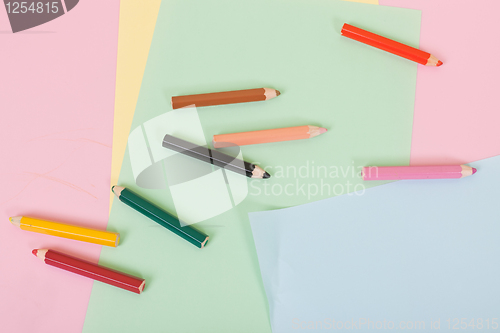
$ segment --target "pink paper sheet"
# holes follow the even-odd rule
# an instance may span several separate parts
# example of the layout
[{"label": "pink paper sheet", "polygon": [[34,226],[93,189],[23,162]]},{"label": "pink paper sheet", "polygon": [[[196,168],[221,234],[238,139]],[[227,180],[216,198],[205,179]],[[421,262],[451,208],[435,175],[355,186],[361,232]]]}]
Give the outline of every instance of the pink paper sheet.
[{"label": "pink paper sheet", "polygon": [[105,229],[108,217],[109,190],[118,26],[119,0],[88,0],[80,2],[68,13],[50,22],[16,34],[11,32],[4,5],[0,4],[0,154],[1,158],[0,225],[0,332],[81,332],[92,285],[91,280],[48,266],[32,255],[31,250],[35,248],[51,248],[97,262],[101,246],[23,231],[10,224],[8,216],[25,215]]},{"label": "pink paper sheet", "polygon": [[380,0],[381,5],[418,9],[422,11],[420,48],[431,53],[445,63],[439,68],[419,66],[418,70],[411,157],[411,165],[434,164],[457,164],[470,162],[500,154],[500,134],[499,130],[500,114],[499,84],[500,72],[500,44],[498,40],[498,14],[500,10],[500,2],[496,0],[485,0],[479,1],[463,0]]}]

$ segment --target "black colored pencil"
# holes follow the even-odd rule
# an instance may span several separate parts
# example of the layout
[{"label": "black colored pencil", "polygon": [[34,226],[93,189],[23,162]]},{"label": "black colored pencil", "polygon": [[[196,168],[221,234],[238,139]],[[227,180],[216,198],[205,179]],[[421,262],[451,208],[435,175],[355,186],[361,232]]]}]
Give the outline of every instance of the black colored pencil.
[{"label": "black colored pencil", "polygon": [[246,176],[252,178],[270,178],[270,174],[266,172],[260,167],[250,163],[225,154],[218,151],[209,149],[178,138],[167,134],[164,138],[162,146],[183,154],[214,165]]}]

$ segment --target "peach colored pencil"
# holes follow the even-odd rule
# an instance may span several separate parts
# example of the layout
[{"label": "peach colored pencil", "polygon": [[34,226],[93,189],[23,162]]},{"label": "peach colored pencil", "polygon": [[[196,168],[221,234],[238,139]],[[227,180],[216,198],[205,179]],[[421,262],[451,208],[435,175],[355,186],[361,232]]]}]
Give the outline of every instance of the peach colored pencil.
[{"label": "peach colored pencil", "polygon": [[226,134],[216,135],[213,136],[213,144],[214,148],[219,148],[237,145],[238,146],[276,142],[304,139],[308,139],[319,135],[326,132],[327,129],[315,126],[304,125],[306,126],[291,127],[275,129],[246,132]]},{"label": "peach colored pencil", "polygon": [[262,101],[271,99],[280,95],[278,90],[267,88],[259,88],[255,89],[241,90],[235,91],[221,92],[180,96],[173,96],[171,100],[173,110],[174,109],[181,108],[192,105],[198,107],[229,104]]}]

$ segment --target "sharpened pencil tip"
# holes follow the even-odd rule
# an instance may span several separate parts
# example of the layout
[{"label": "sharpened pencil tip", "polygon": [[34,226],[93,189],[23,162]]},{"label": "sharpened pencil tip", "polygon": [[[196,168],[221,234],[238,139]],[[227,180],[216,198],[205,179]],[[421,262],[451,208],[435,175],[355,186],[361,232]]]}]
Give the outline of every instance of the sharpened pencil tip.
[{"label": "sharpened pencil tip", "polygon": [[326,128],[319,128],[320,135],[321,134],[322,134],[328,131],[327,130]]},{"label": "sharpened pencil tip", "polygon": [[37,251],[37,249],[33,249],[35,250],[32,250],[32,254],[36,256],[37,256],[38,249]]},{"label": "sharpened pencil tip", "polygon": [[281,94],[280,91],[276,90],[276,96],[279,96]]},{"label": "sharpened pencil tip", "polygon": [[20,227],[21,223],[22,216],[17,216],[15,217],[9,217],[9,221],[14,225]]},{"label": "sharpened pencil tip", "polygon": [[478,171],[477,170],[476,168],[472,168],[472,174],[474,174]]},{"label": "sharpened pencil tip", "polygon": [[439,60],[436,66],[438,67],[444,64],[443,63],[443,62]]},{"label": "sharpened pencil tip", "polygon": [[113,185],[115,186],[112,186],[112,192],[118,197],[120,197],[121,193],[124,189],[125,188],[117,185]]},{"label": "sharpened pencil tip", "polygon": [[264,179],[270,178],[272,176],[267,172],[265,172],[263,176]]}]

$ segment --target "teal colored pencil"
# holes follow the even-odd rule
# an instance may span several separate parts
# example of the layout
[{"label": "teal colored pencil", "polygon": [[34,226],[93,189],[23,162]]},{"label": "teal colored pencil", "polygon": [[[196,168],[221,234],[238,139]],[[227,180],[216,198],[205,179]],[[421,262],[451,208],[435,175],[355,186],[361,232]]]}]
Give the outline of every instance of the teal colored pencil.
[{"label": "teal colored pencil", "polygon": [[137,194],[123,187],[117,186],[113,186],[112,189],[113,193],[124,203],[149,218],[196,246],[202,249],[207,243],[209,238],[206,234],[202,233],[190,226],[181,226],[179,219],[141,197]]}]

